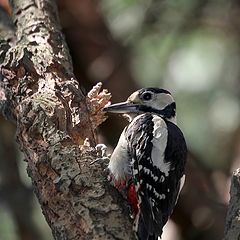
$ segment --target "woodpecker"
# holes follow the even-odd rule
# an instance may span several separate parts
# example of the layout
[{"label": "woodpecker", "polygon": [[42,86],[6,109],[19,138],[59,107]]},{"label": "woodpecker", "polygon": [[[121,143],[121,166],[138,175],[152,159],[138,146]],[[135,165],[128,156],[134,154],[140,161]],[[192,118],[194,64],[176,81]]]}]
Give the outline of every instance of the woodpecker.
[{"label": "woodpecker", "polygon": [[187,152],[187,147],[183,134],[176,124],[176,104],[170,92],[164,89],[156,88],[143,88],[130,95],[127,101],[107,106],[102,110],[108,112],[125,114],[130,122],[124,129],[119,139],[118,143],[111,156],[108,167],[114,183],[116,187],[127,186],[127,197],[134,216],[134,228],[137,240],[156,240],[162,235],[163,227],[167,222],[176,204],[180,192],[183,186],[185,179],[185,167]]}]

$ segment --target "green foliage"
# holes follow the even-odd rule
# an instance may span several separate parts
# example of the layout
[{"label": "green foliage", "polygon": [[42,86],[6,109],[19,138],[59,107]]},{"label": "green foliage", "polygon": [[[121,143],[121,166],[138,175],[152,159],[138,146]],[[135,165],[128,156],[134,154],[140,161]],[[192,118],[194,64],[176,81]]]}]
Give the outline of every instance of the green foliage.
[{"label": "green foliage", "polygon": [[0,239],[3,240],[18,240],[17,235],[15,227],[15,223],[13,221],[9,211],[4,207],[6,206],[0,205]]}]

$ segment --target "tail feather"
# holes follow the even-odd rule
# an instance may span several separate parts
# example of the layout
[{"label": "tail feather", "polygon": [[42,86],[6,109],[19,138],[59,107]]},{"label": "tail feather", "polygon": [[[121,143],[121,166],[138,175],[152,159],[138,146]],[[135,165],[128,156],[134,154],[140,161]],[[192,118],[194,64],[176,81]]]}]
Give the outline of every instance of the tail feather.
[{"label": "tail feather", "polygon": [[150,236],[149,235],[148,240],[158,240],[158,236],[154,235]]},{"label": "tail feather", "polygon": [[134,225],[135,225],[136,236],[138,240],[158,240],[158,237],[161,236],[162,232],[162,229],[156,233],[152,232],[154,231],[149,231],[149,222],[146,226],[146,223],[143,218],[141,214],[137,214],[139,215],[136,217]]},{"label": "tail feather", "polygon": [[161,237],[162,233],[162,229],[165,224],[165,221],[163,224],[163,216],[161,212],[160,213],[158,208],[154,208],[149,200],[148,196],[142,195],[140,199],[141,199],[140,204],[140,210],[135,219],[134,227],[137,237],[138,240],[157,240],[159,235]]}]

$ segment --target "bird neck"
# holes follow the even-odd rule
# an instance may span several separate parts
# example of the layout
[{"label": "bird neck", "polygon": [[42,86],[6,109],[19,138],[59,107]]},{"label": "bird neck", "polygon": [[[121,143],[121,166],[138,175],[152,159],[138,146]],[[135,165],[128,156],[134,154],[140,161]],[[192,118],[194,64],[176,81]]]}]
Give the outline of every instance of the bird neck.
[{"label": "bird neck", "polygon": [[[128,114],[123,114],[123,115],[127,120],[128,122],[132,122],[132,121],[135,117],[139,116],[139,113],[126,113]],[[157,114],[159,116],[167,121],[171,122],[176,125],[177,125],[177,120],[176,115],[169,118],[167,118],[161,115]],[[144,114],[144,112],[140,113],[143,114]],[[156,113],[152,113],[150,114],[154,114]]]},{"label": "bird neck", "polygon": [[124,115],[122,116],[126,118],[128,122],[132,122],[133,119],[139,115],[140,114],[134,113],[124,113],[126,114],[122,114]]},{"label": "bird neck", "polygon": [[176,125],[177,125],[177,121],[176,114],[175,116],[168,118],[164,118],[168,121],[171,122]]}]

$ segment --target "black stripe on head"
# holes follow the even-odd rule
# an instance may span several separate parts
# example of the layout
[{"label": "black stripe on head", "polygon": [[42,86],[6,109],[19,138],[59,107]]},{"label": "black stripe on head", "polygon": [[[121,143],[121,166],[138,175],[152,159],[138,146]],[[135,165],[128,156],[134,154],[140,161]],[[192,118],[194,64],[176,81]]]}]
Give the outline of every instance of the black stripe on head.
[{"label": "black stripe on head", "polygon": [[168,105],[163,109],[164,115],[167,119],[168,118],[175,117],[176,115],[176,103],[174,102]]},{"label": "black stripe on head", "polygon": [[140,105],[139,108],[140,111],[144,112],[155,113],[165,118],[169,118],[177,116],[176,115],[176,103],[174,102],[168,105],[163,109],[159,110],[159,109],[152,108],[151,106],[144,105]]},{"label": "black stripe on head", "polygon": [[146,91],[150,91],[157,94],[163,93],[172,95],[171,94],[168,90],[167,90],[159,88],[155,88],[151,87],[149,88],[144,88],[139,90],[139,94],[141,95],[142,93]]}]

